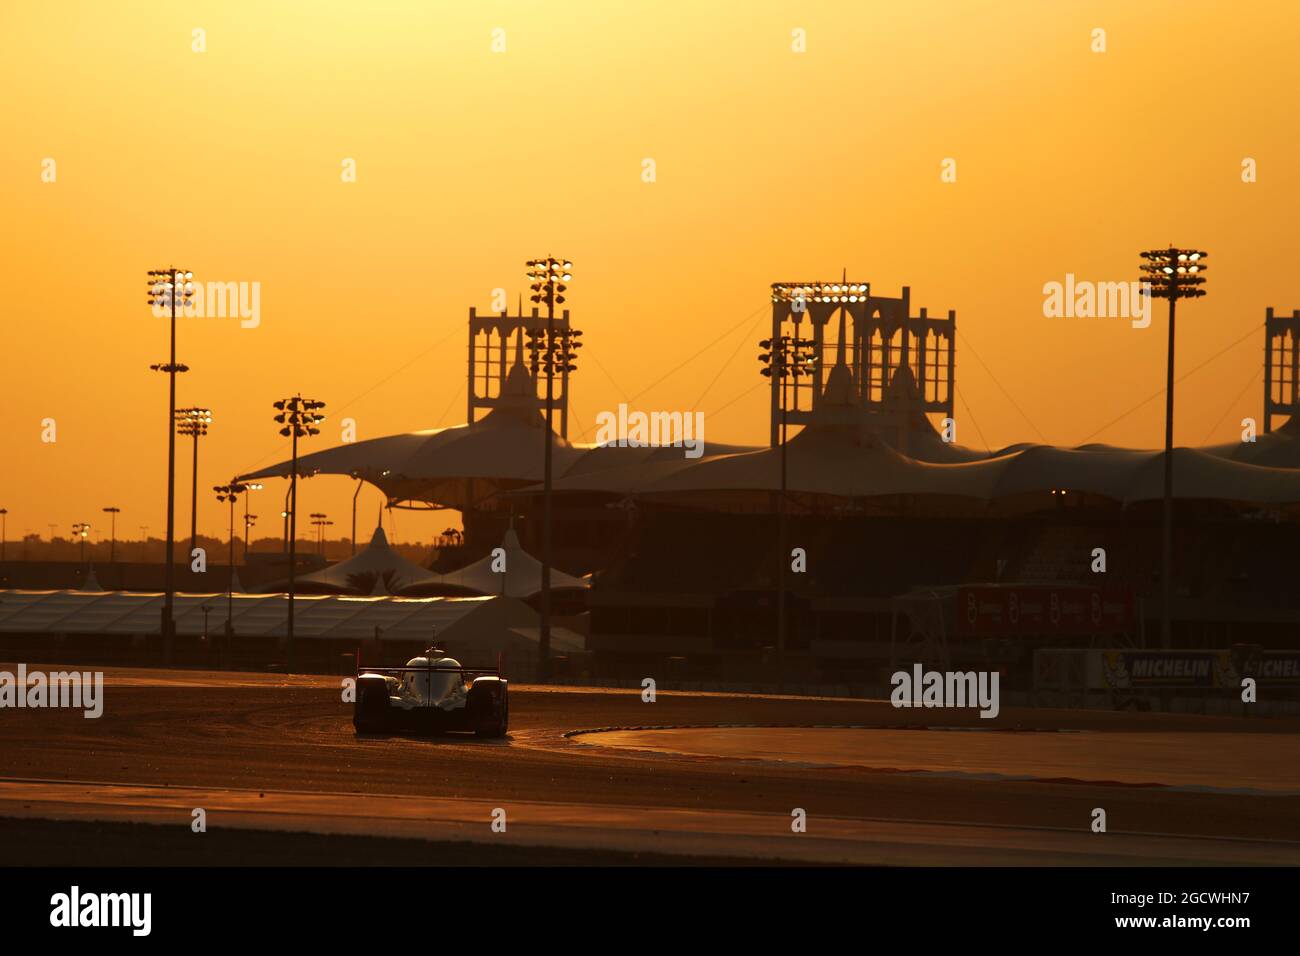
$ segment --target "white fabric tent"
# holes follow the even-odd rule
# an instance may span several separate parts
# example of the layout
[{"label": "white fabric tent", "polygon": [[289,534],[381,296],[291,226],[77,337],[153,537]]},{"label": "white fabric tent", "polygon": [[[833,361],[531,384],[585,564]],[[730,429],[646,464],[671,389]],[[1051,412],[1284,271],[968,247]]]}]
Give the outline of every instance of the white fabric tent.
[{"label": "white fabric tent", "polygon": [[[584,452],[547,430],[544,417],[527,402],[533,383],[525,366],[516,363],[503,386],[502,404],[476,423],[355,442],[299,457],[299,475],[308,476],[320,474],[346,475],[367,480],[382,490],[390,501],[432,501],[461,510],[498,491],[543,480],[543,453],[548,434],[552,447],[554,473],[563,474]],[[291,475],[291,462],[282,463],[241,477],[250,480]]]},{"label": "white fabric tent", "polygon": [[319,585],[345,592],[374,594],[399,593],[407,587],[438,580],[436,575],[402,556],[389,545],[383,527],[378,526],[366,548],[346,560],[297,578],[304,585]]},{"label": "white fabric tent", "polygon": [[[544,416],[530,404],[534,384],[526,367],[518,360],[510,369],[502,389],[501,404],[478,422],[351,443],[301,456],[298,461],[299,476],[344,475],[363,479],[375,485],[393,502],[435,502],[444,507],[463,510],[492,495],[542,481],[544,449],[548,433],[552,445],[553,475],[584,474],[619,467],[682,459],[682,448],[578,445],[547,431]],[[290,476],[292,464],[286,461],[240,477],[249,480]],[[754,450],[751,446],[705,443],[705,455]]]},{"label": "white fabric tent", "polygon": [[[1072,449],[1041,445],[1016,446],[989,458],[955,463],[924,462],[904,455],[860,423],[841,424],[848,399],[847,381],[837,367],[828,381],[822,419],[807,426],[787,443],[787,487],[791,492],[851,499],[905,495],[937,495],[988,501],[1056,490],[1093,493],[1125,504],[1163,497],[1163,452],[1090,445]],[[557,491],[601,493],[708,502],[762,501],[781,488],[781,449],[765,449],[696,460],[662,461],[637,469],[624,468],[564,477],[554,483]],[[1300,502],[1300,471],[1239,463],[1203,450],[1179,448],[1174,453],[1174,496],[1179,498],[1229,500],[1275,504]]]},{"label": "white fabric tent", "polygon": [[1202,450],[1209,454],[1255,465],[1284,468],[1300,468],[1300,416],[1288,419],[1281,427],[1270,433],[1257,435],[1254,441],[1238,441],[1207,447]]},{"label": "white fabric tent", "polygon": [[[491,554],[463,568],[445,575],[435,575],[434,580],[442,586],[459,588],[481,594],[495,594],[527,600],[541,591],[541,563],[521,547],[515,530],[512,526],[505,534],[500,547],[504,551],[505,571],[493,570],[498,559]],[[551,590],[572,589],[587,589],[590,582],[553,568],[551,574]]]},{"label": "white fabric tent", "polygon": [[[859,436],[851,427],[810,426],[788,443],[787,486],[792,492],[852,498],[904,495],[941,495],[990,501],[1025,494],[1063,490],[1100,495],[1124,504],[1160,499],[1163,494],[1163,453],[1098,447],[1069,449],[1037,445],[996,458],[959,464],[935,464],[907,458],[880,442]],[[632,486],[597,476],[582,482],[565,479],[555,484],[558,490],[604,491],[615,494],[636,493],[661,498],[706,494],[720,496],[745,492],[772,493],[780,489],[780,449],[767,450],[703,461],[692,467],[646,477]],[[1179,448],[1174,451],[1174,497],[1185,499],[1231,500],[1265,504],[1300,503],[1300,470],[1264,467],[1232,461],[1195,449]]]},{"label": "white fabric tent", "polygon": [[[817,421],[804,427],[788,444],[788,487],[792,492],[847,498],[935,495],[987,501],[1059,490],[1096,494],[1125,504],[1161,498],[1163,491],[1163,452],[1093,445],[1071,448],[1027,444],[1011,446],[989,456],[943,442],[923,414],[885,411],[865,419],[853,403],[847,366],[835,366],[828,378]],[[548,435],[543,417],[526,402],[534,383],[522,364],[513,366],[507,378],[501,406],[473,424],[345,445],[299,459],[303,474],[346,474],[372,481],[393,501],[423,501],[463,510],[493,495],[534,495],[540,492],[543,447]],[[780,449],[705,444],[705,456],[690,460],[681,448],[578,447],[552,434],[556,492],[698,500],[702,504],[753,504],[780,488]],[[1266,504],[1300,504],[1300,423],[1252,442],[1175,451],[1174,496]],[[910,375],[900,373],[891,384],[890,401],[905,409],[915,388]],[[288,462],[244,477],[288,476]]]}]

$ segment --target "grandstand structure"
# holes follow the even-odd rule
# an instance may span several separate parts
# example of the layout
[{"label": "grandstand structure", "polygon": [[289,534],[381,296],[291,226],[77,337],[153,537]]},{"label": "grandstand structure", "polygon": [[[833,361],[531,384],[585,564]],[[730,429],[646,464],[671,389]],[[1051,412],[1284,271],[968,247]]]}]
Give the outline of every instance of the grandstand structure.
[{"label": "grandstand structure", "polygon": [[[788,544],[804,553],[806,567],[788,575],[786,677],[805,682],[876,681],[899,659],[983,664],[1024,675],[1041,648],[1143,647],[1159,615],[1162,452],[1093,444],[1074,448],[1025,443],[986,453],[947,440],[942,420],[954,418],[956,315],[913,314],[909,288],[896,298],[878,297],[866,282],[774,284],[771,334],[813,339],[820,362],[803,387],[771,390],[772,442],[767,448],[708,442],[701,458],[686,458],[680,448],[581,445],[544,427],[536,377],[523,358],[523,337],[535,316],[470,316],[470,395],[467,424],[339,446],[299,458],[303,474],[359,477],[379,487],[394,507],[453,508],[463,513],[466,557],[481,559],[515,527],[522,548],[539,550],[543,446],[550,441],[555,463],[555,562],[564,572],[587,579],[588,645],[594,676],[627,679],[662,672],[699,680],[756,681],[774,677],[779,566],[774,521],[782,486],[778,418],[800,427],[785,446]],[[1256,440],[1175,451],[1174,639],[1176,648],[1288,647],[1300,622],[1300,598],[1290,584],[1300,576],[1300,407],[1295,370],[1300,363],[1300,313],[1275,317],[1270,309],[1266,329],[1265,433]],[[287,461],[244,478],[288,476]],[[1272,418],[1293,416],[1276,430]]]}]

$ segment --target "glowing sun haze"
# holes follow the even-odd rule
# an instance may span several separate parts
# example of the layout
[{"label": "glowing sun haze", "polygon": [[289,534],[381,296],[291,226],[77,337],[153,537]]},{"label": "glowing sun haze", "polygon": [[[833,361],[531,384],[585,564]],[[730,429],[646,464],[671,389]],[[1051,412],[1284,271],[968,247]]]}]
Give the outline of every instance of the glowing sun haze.
[{"label": "glowing sun haze", "polygon": [[[1146,331],[1119,320],[1045,319],[1043,284],[1065,278],[1123,282],[1137,277],[1139,250],[1171,242],[1209,250],[1208,297],[1179,310],[1180,372],[1245,335],[1247,340],[1179,386],[1176,439],[1183,444],[1231,440],[1259,406],[1263,309],[1300,307],[1292,231],[1300,204],[1300,87],[1293,76],[1300,16],[1289,2],[1151,4],[1010,2],[413,2],[7,3],[0,13],[2,276],[5,317],[0,376],[0,505],[9,508],[9,537],[84,520],[106,532],[101,506],[120,505],[119,534],[164,529],[166,379],[147,367],[166,358],[166,326],[146,306],[146,270],[175,263],[202,280],[261,283],[261,325],[247,330],[230,318],[181,321],[178,405],[212,407],[215,420],[201,447],[200,531],[224,536],[226,513],[208,490],[234,474],[287,457],[270,402],[298,391],[326,402],[330,420],[308,451],[336,445],[340,417],[356,418],[359,439],[463,421],[467,307],[490,308],[493,288],[524,291],[524,259],[553,252],[576,263],[569,304],[587,344],[574,386],[572,438],[592,440],[597,415],[636,395],[635,408],[703,410],[710,441],[764,442],[768,409],[756,360],[771,281],[838,277],[843,267],[886,296],[909,284],[915,308],[958,311],[958,440],[978,446],[1037,440],[1159,446],[1163,435],[1160,400],[1096,433],[1164,385],[1164,305]],[[334,536],[347,533],[352,483],[326,477],[303,485],[301,510],[329,512]],[[259,536],[279,533],[280,481],[255,500]],[[400,514],[397,537],[429,539],[450,516]],[[178,535],[188,529],[188,444],[178,442]],[[363,530],[381,498],[372,488],[362,495]],[[57,420],[57,443],[41,443],[43,418]],[[1243,159],[1258,163],[1258,182],[1242,183]],[[957,182],[941,182],[941,162],[956,160]],[[791,51],[793,29],[806,30],[807,52]],[[342,182],[342,161],[356,160],[356,183]],[[43,160],[56,160],[57,181],[42,182]],[[1096,27],[1106,29],[1106,53],[1091,50]],[[645,158],[656,162],[656,182],[641,181]],[[206,52],[192,51],[194,29],[205,30]],[[492,52],[495,28],[504,30],[505,52]]]}]

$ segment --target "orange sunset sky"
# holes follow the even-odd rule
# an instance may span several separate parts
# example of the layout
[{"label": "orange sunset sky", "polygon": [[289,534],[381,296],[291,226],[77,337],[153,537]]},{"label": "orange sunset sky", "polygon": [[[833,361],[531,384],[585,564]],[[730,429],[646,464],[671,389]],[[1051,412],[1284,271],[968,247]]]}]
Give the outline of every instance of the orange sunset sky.
[{"label": "orange sunset sky", "polygon": [[[1235,439],[1241,418],[1261,415],[1263,310],[1300,308],[1295,232],[1300,200],[1300,87],[1294,75],[1300,13],[1293,2],[819,2],[617,2],[58,2],[0,5],[3,348],[0,352],[0,507],[7,507],[9,540],[86,520],[106,534],[103,505],[120,505],[119,536],[164,530],[166,379],[147,368],[166,357],[166,326],[145,305],[145,270],[176,263],[206,280],[260,282],[261,326],[245,330],[232,318],[181,321],[179,405],[211,406],[216,420],[200,451],[200,532],[225,536],[226,514],[207,489],[235,474],[288,457],[270,402],[298,390],[327,402],[330,422],[307,451],[337,444],[340,417],[356,418],[359,439],[463,422],[467,307],[490,308],[493,288],[524,291],[523,260],[552,252],[576,263],[569,305],[587,343],[574,387],[572,438],[592,440],[596,414],[632,397],[634,408],[704,411],[707,439],[762,443],[768,410],[756,359],[771,281],[838,278],[842,268],[886,296],[909,284],[915,307],[958,311],[958,441],[983,448],[1029,440],[1159,446],[1164,404],[1157,399],[1106,428],[1164,385],[1164,305],[1144,331],[1123,320],[1045,319],[1042,285],[1066,275],[1107,282],[1136,278],[1139,250],[1170,242],[1209,250],[1208,297],[1179,310],[1179,373],[1248,337],[1179,386],[1176,440],[1182,445]],[[301,511],[327,511],[346,535],[353,483],[325,477],[303,485]],[[455,516],[397,514],[398,539],[428,538]],[[188,533],[189,444],[178,441],[178,538]],[[281,481],[261,493],[259,535],[278,535]],[[361,527],[371,524],[381,494],[366,489]],[[57,443],[41,443],[43,418],[57,420]],[[956,160],[957,182],[941,182],[943,159]],[[1243,159],[1256,160],[1258,182],[1242,182]],[[1106,30],[1106,53],[1092,52],[1094,27]],[[341,181],[346,158],[356,160],[357,182]],[[806,31],[806,53],[792,51],[793,30]],[[645,158],[656,161],[656,182],[641,181]],[[194,29],[205,30],[206,52],[193,51]],[[505,52],[493,52],[493,30],[504,30]]]}]

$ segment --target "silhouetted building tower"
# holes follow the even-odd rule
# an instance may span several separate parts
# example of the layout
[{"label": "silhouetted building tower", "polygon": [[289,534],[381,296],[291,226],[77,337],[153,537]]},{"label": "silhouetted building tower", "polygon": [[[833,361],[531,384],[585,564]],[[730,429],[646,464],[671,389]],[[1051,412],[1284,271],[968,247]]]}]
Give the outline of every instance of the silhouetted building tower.
[{"label": "silhouetted building tower", "polygon": [[1264,433],[1273,432],[1272,420],[1275,415],[1284,415],[1300,422],[1300,395],[1297,384],[1300,380],[1300,310],[1293,311],[1290,316],[1274,314],[1274,308],[1267,308],[1266,315],[1264,402]]},{"label": "silhouetted building tower", "polygon": [[[851,421],[878,429],[889,443],[906,454],[910,435],[928,412],[953,418],[956,317],[951,309],[946,317],[930,316],[925,308],[916,317],[910,314],[910,288],[905,286],[899,299],[873,295],[868,282],[839,281],[785,282],[772,284],[772,339],[787,335],[813,339],[818,358],[814,374],[787,390],[787,417],[790,424],[806,424],[815,418],[826,422],[829,411],[820,409],[826,379],[836,366],[847,366],[852,381],[853,408],[836,412]],[[782,406],[781,388],[774,378],[771,388],[770,442],[777,445]]]},{"label": "silhouetted building tower", "polygon": [[[504,311],[497,315],[479,315],[472,306],[469,311],[469,339],[467,393],[467,423],[474,423],[478,409],[491,410],[501,405],[504,384],[510,369],[517,361],[526,366],[530,363],[525,355],[530,333],[544,333],[548,319],[533,307],[529,315],[522,315],[522,308],[513,316]],[[558,365],[554,381],[553,408],[559,420],[558,434],[567,439],[569,401],[569,371],[562,365]],[[544,375],[531,372],[534,383],[533,397],[538,411],[544,413],[546,405]],[[556,334],[566,334],[571,331],[569,310],[565,309],[554,318]]]}]

